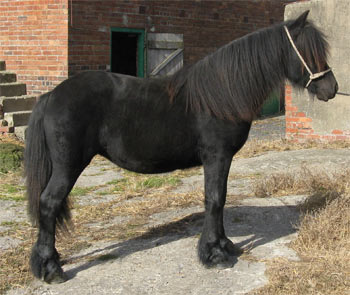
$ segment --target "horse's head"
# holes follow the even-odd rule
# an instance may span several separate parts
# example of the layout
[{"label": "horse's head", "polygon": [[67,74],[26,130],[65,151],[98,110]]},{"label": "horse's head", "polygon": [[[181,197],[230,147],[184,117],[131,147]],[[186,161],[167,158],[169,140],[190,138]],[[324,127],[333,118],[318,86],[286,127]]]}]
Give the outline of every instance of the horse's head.
[{"label": "horse's head", "polygon": [[334,98],[338,90],[338,85],[334,75],[327,63],[328,48],[328,44],[323,34],[311,23],[307,21],[307,18],[309,11],[306,11],[295,20],[287,22],[282,33],[286,36],[286,42],[288,42],[287,59],[287,78],[296,86],[306,88],[310,94],[316,95],[318,99],[325,101]]}]

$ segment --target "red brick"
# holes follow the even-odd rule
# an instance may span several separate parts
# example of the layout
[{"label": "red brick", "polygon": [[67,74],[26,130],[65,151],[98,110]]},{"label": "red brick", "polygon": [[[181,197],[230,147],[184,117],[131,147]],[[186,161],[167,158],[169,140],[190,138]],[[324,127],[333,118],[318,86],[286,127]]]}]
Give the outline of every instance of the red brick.
[{"label": "red brick", "polygon": [[294,128],[298,127],[298,125],[292,122],[286,122],[286,127],[289,128]]},{"label": "red brick", "polygon": [[290,96],[292,93],[292,88],[290,86],[286,85],[285,88],[286,86],[285,91],[286,96]]},{"label": "red brick", "polygon": [[286,94],[285,99],[286,104],[290,104],[292,101],[292,96],[287,95]]},{"label": "red brick", "polygon": [[312,119],[307,117],[301,117],[297,119],[301,122],[312,122]]},{"label": "red brick", "polygon": [[285,108],[286,111],[298,111],[298,108],[294,106],[290,106],[286,105]]},{"label": "red brick", "polygon": [[302,118],[291,117],[287,117],[286,120],[286,122],[300,122],[300,121]]},{"label": "red brick", "polygon": [[286,128],[286,133],[298,133],[298,129]]},{"label": "red brick", "polygon": [[342,135],[343,133],[343,131],[341,130],[336,130],[338,129],[334,130],[333,129],[332,134],[338,135]]}]

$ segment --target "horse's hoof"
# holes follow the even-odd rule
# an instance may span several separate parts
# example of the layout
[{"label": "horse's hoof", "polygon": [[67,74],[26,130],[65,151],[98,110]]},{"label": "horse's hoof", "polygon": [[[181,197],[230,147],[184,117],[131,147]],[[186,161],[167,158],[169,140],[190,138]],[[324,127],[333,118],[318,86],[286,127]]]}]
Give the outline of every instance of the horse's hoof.
[{"label": "horse's hoof", "polygon": [[44,277],[44,281],[49,284],[59,284],[64,282],[67,281],[67,278],[63,271],[62,270],[57,272],[49,274]]},{"label": "horse's hoof", "polygon": [[230,240],[227,238],[222,238],[224,239],[220,239],[220,247],[226,251],[230,256],[240,256],[242,253],[243,255],[243,250],[237,246]]},{"label": "horse's hoof", "polygon": [[236,257],[242,254],[242,250],[238,247],[233,244],[230,240],[226,238],[221,238],[218,242],[214,243],[205,243],[201,240],[200,240],[198,249],[198,253],[200,261],[207,267],[213,267],[215,266],[221,268],[228,268],[233,266],[237,260]]},{"label": "horse's hoof", "polygon": [[33,275],[37,278],[50,284],[61,283],[67,280],[67,279],[60,265],[58,253],[56,251],[51,258],[44,258],[40,256],[36,246],[33,249],[30,260],[30,265]]}]

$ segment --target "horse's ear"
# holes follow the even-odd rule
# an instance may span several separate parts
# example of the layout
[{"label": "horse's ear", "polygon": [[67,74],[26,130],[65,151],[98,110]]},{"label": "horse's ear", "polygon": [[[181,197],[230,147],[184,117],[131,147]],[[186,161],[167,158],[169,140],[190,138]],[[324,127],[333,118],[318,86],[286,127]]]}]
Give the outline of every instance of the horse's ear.
[{"label": "horse's ear", "polygon": [[303,29],[306,23],[308,15],[310,11],[311,10],[308,10],[303,13],[294,21],[289,25],[289,29],[296,35],[299,34],[300,30]]}]

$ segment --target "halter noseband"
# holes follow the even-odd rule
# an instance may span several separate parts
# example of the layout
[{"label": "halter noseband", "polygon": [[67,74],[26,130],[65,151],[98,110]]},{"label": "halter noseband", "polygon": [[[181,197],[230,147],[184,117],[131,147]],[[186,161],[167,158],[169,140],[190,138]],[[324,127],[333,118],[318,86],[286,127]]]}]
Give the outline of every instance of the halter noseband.
[{"label": "halter noseband", "polygon": [[313,74],[309,67],[307,65],[305,61],[298,50],[291,36],[287,27],[285,25],[284,28],[291,44],[297,55],[303,64],[310,75],[309,78],[309,80],[305,87],[306,89],[310,85],[313,80],[319,78],[323,76],[327,73],[331,71],[331,68],[328,69],[324,71]]}]

